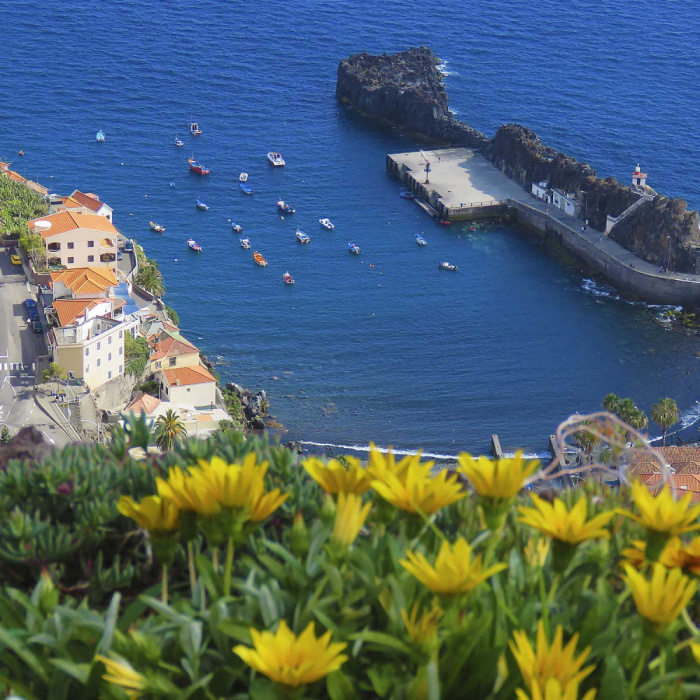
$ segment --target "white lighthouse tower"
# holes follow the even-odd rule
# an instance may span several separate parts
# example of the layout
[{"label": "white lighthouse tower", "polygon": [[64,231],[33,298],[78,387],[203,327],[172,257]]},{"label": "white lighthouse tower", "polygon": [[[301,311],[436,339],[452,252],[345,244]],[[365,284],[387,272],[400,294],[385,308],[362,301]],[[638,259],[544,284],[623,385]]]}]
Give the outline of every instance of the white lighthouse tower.
[{"label": "white lighthouse tower", "polygon": [[640,168],[640,164],[637,164],[635,171],[632,174],[632,182],[633,186],[645,187],[646,183],[647,173],[643,173]]}]

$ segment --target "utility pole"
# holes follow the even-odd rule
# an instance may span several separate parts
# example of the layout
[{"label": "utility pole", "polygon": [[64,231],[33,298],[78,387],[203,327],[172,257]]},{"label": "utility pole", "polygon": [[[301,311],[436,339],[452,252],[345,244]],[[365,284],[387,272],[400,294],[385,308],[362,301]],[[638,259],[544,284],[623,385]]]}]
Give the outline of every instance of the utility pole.
[{"label": "utility pole", "polygon": [[667,234],[668,248],[668,255],[667,272],[670,272],[670,268],[671,250],[671,236]]}]

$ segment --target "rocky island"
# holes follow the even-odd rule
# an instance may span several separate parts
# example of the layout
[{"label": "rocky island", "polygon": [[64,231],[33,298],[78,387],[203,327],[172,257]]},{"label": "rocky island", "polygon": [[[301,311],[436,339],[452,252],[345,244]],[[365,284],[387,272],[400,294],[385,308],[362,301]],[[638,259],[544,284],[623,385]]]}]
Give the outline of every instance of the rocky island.
[{"label": "rocky island", "polygon": [[438,58],[426,46],[388,55],[355,54],[339,63],[336,92],[340,101],[365,115],[412,133],[437,146],[458,146],[472,148],[480,153],[510,178],[529,192],[533,182],[545,181],[552,187],[576,194],[586,205],[580,216],[588,220],[593,229],[609,232],[610,238],[649,263],[668,266],[678,272],[696,272],[696,261],[700,256],[700,235],[697,211],[688,210],[685,200],[660,195],[649,187],[624,186],[613,177],[602,178],[588,165],[543,144],[534,132],[518,124],[504,125],[490,138],[451,115]]}]

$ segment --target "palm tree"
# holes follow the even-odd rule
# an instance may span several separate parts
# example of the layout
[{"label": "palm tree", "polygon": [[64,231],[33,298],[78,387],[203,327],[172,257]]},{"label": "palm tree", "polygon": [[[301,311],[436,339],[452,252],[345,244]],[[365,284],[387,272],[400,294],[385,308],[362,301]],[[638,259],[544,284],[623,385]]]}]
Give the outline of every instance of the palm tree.
[{"label": "palm tree", "polygon": [[576,440],[581,448],[583,449],[587,456],[588,462],[590,464],[592,460],[592,452],[596,445],[600,442],[600,438],[587,430],[583,430],[573,434],[573,436]]},{"label": "palm tree", "polygon": [[663,398],[653,405],[651,416],[653,421],[660,426],[662,433],[662,446],[666,446],[666,435],[669,428],[679,421],[680,415],[676,401],[670,398]]},{"label": "palm tree", "polygon": [[617,415],[618,413],[621,401],[622,401],[620,397],[613,393],[608,393],[604,398],[602,402],[602,407],[604,410]]},{"label": "palm tree", "polygon": [[162,297],[165,290],[162,275],[158,269],[151,264],[142,266],[136,278],[136,283],[157,297]]},{"label": "palm tree", "polygon": [[155,444],[164,452],[169,450],[176,440],[187,436],[187,432],[183,423],[178,414],[171,409],[168,409],[165,414],[159,417],[156,422],[156,431]]}]

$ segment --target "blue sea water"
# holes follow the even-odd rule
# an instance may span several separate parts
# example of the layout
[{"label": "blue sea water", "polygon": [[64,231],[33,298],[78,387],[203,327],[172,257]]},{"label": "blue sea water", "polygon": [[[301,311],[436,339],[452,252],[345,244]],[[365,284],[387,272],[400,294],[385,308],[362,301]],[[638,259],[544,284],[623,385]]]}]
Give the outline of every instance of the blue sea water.
[{"label": "blue sea water", "polygon": [[[59,192],[94,191],[114,208],[116,226],[134,237],[159,261],[167,284],[167,302],[179,311],[183,330],[215,363],[223,379],[269,391],[274,414],[289,429],[288,438],[345,445],[385,444],[443,454],[486,451],[491,433],[499,433],[503,444],[541,450],[558,423],[572,413],[594,411],[607,391],[634,397],[646,410],[662,395],[677,398],[687,426],[699,417],[697,339],[659,323],[660,309],[630,304],[571,270],[526,240],[517,228],[491,225],[473,233],[465,226],[437,227],[412,204],[397,197],[401,186],[384,172],[385,153],[419,147],[413,140],[348,113],[334,98],[337,61],[355,51],[389,52],[427,44],[445,61],[451,106],[461,119],[491,135],[503,123],[518,121],[535,130],[544,141],[625,182],[639,161],[656,189],[700,207],[700,109],[695,90],[700,77],[699,20],[692,4],[642,0],[633,4],[573,0],[565,6],[515,0],[465,3],[451,0],[435,5],[401,1],[196,2],[135,0],[129,3],[95,2],[73,10],[54,2],[15,2],[5,16],[3,43],[6,62],[0,74],[0,159],[25,149],[15,168]],[[238,222],[270,265],[259,269],[231,232],[229,219]],[[188,173],[186,159],[192,153],[213,171],[207,179]],[[285,169],[271,169],[264,156],[271,149],[280,149],[288,163]],[[280,195],[298,209],[294,216],[281,218],[274,207]],[[253,197],[240,193],[236,176],[249,171]],[[439,272],[436,262],[444,258],[460,265],[458,274]],[[191,255],[184,242],[193,235],[204,248],[202,256]],[[312,236],[310,246],[298,246],[293,235],[298,226]],[[197,119],[205,132],[196,139],[187,134],[189,119]],[[164,236],[149,233],[150,218],[168,226]],[[363,247],[361,257],[347,254],[348,239]],[[337,228],[327,233],[316,221],[327,215]],[[197,195],[211,206],[209,213],[194,210]],[[294,288],[281,284],[287,269],[297,278]],[[415,232],[427,237],[428,248],[416,247]],[[97,129],[106,131],[106,143],[93,142]],[[172,146],[176,132],[185,140],[185,149]]]}]

